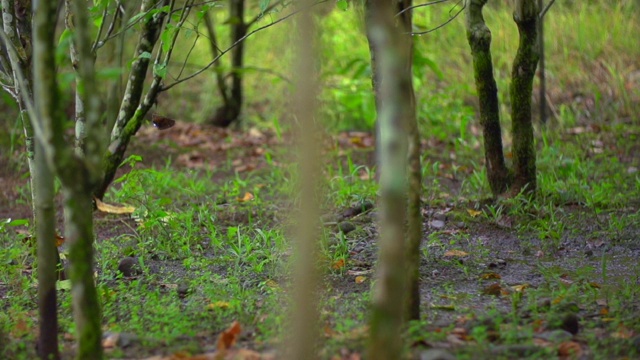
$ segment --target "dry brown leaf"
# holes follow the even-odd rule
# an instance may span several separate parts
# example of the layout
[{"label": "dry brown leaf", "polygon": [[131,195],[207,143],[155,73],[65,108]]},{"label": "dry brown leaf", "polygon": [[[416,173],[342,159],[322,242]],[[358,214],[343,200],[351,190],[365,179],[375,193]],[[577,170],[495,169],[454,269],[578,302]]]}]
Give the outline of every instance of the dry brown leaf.
[{"label": "dry brown leaf", "polygon": [[250,201],[254,199],[254,195],[249,192],[245,192],[244,196],[241,198],[237,198],[237,201],[240,202],[246,202]]},{"label": "dry brown leaf", "polygon": [[340,259],[332,263],[331,267],[335,270],[339,270],[345,266],[345,261],[344,259]]},{"label": "dry brown leaf", "polygon": [[445,258],[446,257],[465,257],[469,255],[468,253],[460,250],[449,250],[444,253]]},{"label": "dry brown leaf", "polygon": [[237,338],[241,331],[241,326],[238,321],[234,321],[231,326],[221,333],[218,339],[217,346],[217,350],[227,350],[237,342]]},{"label": "dry brown leaf", "polygon": [[96,205],[97,209],[103,212],[113,214],[130,214],[135,211],[135,207],[126,205],[113,205],[104,203],[100,199],[94,198]]},{"label": "dry brown leaf", "polygon": [[355,279],[355,283],[359,284],[364,282],[367,278],[364,276],[356,276]]},{"label": "dry brown leaf", "polygon": [[56,233],[55,236],[56,247],[59,247],[64,244],[65,240],[65,237],[60,235]]},{"label": "dry brown leaf", "polygon": [[530,284],[526,283],[525,284],[515,285],[511,286],[511,289],[516,292],[524,292],[529,286],[530,288]]},{"label": "dry brown leaf", "polygon": [[501,276],[498,274],[494,272],[491,272],[487,273],[481,274],[480,278],[483,280],[497,279],[501,279]]},{"label": "dry brown leaf", "polygon": [[482,289],[481,293],[484,295],[488,295],[499,296],[503,294],[503,289],[499,283],[494,283]]},{"label": "dry brown leaf", "polygon": [[572,341],[567,341],[559,344],[558,349],[558,356],[561,358],[580,358],[583,351],[579,343]]}]

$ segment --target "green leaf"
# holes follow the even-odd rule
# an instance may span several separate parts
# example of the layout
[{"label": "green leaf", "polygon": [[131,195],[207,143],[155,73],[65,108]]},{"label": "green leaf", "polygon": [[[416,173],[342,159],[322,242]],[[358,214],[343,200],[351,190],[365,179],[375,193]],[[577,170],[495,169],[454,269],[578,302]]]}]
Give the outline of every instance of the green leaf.
[{"label": "green leaf", "polygon": [[269,0],[261,0],[259,4],[260,10],[260,15],[263,15],[264,12],[270,4],[271,1]]},{"label": "green leaf", "polygon": [[145,51],[140,54],[138,58],[143,59],[151,59],[152,55],[150,52]]},{"label": "green leaf", "polygon": [[29,224],[29,220],[27,219],[17,219],[13,220],[9,219],[7,221],[7,225],[10,226],[18,226],[27,225]]},{"label": "green leaf", "polygon": [[336,3],[337,7],[341,10],[346,11],[348,8],[348,1],[346,0],[338,0]]},{"label": "green leaf", "polygon": [[162,63],[158,64],[154,64],[154,74],[162,78],[165,78],[167,74],[167,67],[165,63]]},{"label": "green leaf", "polygon": [[56,289],[59,290],[71,290],[72,286],[71,285],[71,280],[64,280],[56,282]]},{"label": "green leaf", "polygon": [[163,32],[161,33],[162,49],[164,53],[169,52],[167,51],[171,48],[172,42],[173,37],[177,29],[174,25],[170,24],[167,24],[167,26]]}]

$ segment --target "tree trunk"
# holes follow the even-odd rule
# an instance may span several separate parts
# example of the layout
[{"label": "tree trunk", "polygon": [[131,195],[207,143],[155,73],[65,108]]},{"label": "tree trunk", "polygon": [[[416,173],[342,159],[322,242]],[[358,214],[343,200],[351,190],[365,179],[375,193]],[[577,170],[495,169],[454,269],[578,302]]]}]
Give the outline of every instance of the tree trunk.
[{"label": "tree trunk", "polygon": [[34,93],[40,111],[39,125],[43,132],[38,134],[39,142],[43,146],[49,165],[54,169],[61,181],[64,200],[66,240],[69,246],[70,274],[72,286],[74,320],[76,324],[78,340],[78,350],[76,355],[77,359],[101,359],[103,354],[101,342],[101,319],[99,303],[93,277],[93,216],[92,191],[101,177],[100,166],[101,162],[100,143],[95,137],[101,131],[97,110],[98,94],[89,90],[95,88],[95,80],[90,43],[88,37],[89,22],[86,5],[83,0],[74,0],[73,4],[75,28],[74,37],[79,57],[78,76],[79,82],[76,87],[80,92],[85,108],[87,132],[86,148],[84,154],[78,154],[66,142],[64,136],[64,122],[59,105],[59,91],[56,79],[54,34],[56,25],[55,21],[56,3],[46,1],[40,2],[34,25],[36,35],[34,43],[34,82],[37,86]]},{"label": "tree trunk", "polygon": [[59,257],[56,245],[55,232],[54,181],[53,175],[46,161],[43,146],[37,141],[36,148],[34,172],[31,172],[35,206],[35,215],[38,265],[37,269],[38,283],[39,327],[40,331],[38,345],[39,357],[44,360],[54,360],[60,358],[58,350],[58,328],[56,282],[58,278],[58,271],[64,271],[58,268],[59,262]]},{"label": "tree trunk", "polygon": [[406,255],[405,238],[407,215],[407,197],[409,186],[407,178],[408,141],[409,120],[414,112],[411,98],[406,92],[411,85],[411,76],[406,67],[409,62],[410,50],[407,36],[403,36],[401,28],[394,24],[395,8],[389,0],[369,0],[367,4],[370,18],[367,24],[367,32],[373,45],[376,64],[379,105],[378,121],[379,125],[378,151],[380,172],[380,221],[379,254],[376,285],[373,296],[370,323],[370,335],[369,358],[374,359],[399,359],[402,354],[402,331],[403,319],[406,313]]},{"label": "tree trunk", "polygon": [[[166,12],[159,12],[148,21],[144,22],[139,41],[135,51],[136,59],[133,63],[116,122],[111,133],[110,143],[103,160],[104,174],[102,181],[94,190],[94,197],[102,199],[108,187],[114,179],[117,170],[124,158],[126,149],[131,138],[137,131],[142,123],[142,118],[145,114],[136,114],[143,92],[144,82],[150,61],[148,57],[139,57],[144,53],[151,53],[160,35]],[[153,8],[159,8],[165,4],[167,0],[143,0],[140,12],[146,12]]]},{"label": "tree trunk", "polygon": [[[3,31],[11,44],[5,44],[9,60],[2,56],[2,66],[4,71],[9,72],[13,69],[13,93],[19,108],[25,135],[26,150],[30,175],[34,224],[36,229],[37,249],[38,300],[39,320],[38,354],[41,359],[59,359],[56,289],[57,267],[60,258],[55,244],[55,212],[53,202],[53,177],[47,164],[42,145],[35,135],[32,121],[36,121],[34,112],[29,113],[30,104],[33,100],[32,86],[31,53],[32,38],[31,25],[32,17],[31,2],[27,0],[19,1],[2,1]],[[20,72],[24,78],[20,79]]]},{"label": "tree trunk", "polygon": [[294,247],[295,251],[294,290],[291,339],[289,348],[285,350],[286,358],[293,360],[319,358],[316,346],[319,337],[318,328],[318,287],[320,271],[317,267],[317,261],[319,230],[319,207],[318,198],[321,158],[317,135],[320,130],[315,120],[316,116],[318,89],[318,78],[316,62],[318,57],[316,51],[316,29],[314,15],[310,5],[313,0],[305,0],[300,5],[302,10],[297,21],[297,35],[295,73],[293,77],[296,81],[294,109],[298,123],[294,126],[297,130],[297,138],[300,197],[299,206],[296,210],[297,229]]},{"label": "tree trunk", "polygon": [[488,0],[467,0],[466,9],[466,16],[467,38],[470,46],[473,59],[474,75],[479,100],[480,114],[480,121],[483,131],[485,159],[487,168],[487,174],[491,190],[494,196],[498,196],[506,191],[510,184],[510,176],[504,160],[499,113],[498,92],[494,76],[490,47],[491,41],[491,33],[484,20],[482,13],[482,9]]},{"label": "tree trunk", "polygon": [[407,236],[407,271],[408,277],[407,320],[420,320],[420,280],[419,276],[420,254],[420,246],[422,238],[422,214],[421,209],[422,179],[420,134],[417,122],[415,107],[415,95],[412,81],[413,55],[413,40],[410,34],[412,30],[412,11],[403,11],[412,6],[412,0],[400,0],[398,4],[397,12],[401,13],[401,29],[406,40],[405,45],[409,47],[409,54],[405,68],[405,77],[409,79],[404,90],[410,100],[410,107],[411,113],[408,119],[409,142],[408,151],[408,174],[409,182]]},{"label": "tree trunk", "polygon": [[[243,100],[242,77],[244,46],[244,42],[240,42],[237,46],[232,49],[231,58],[232,69],[231,74],[231,88],[230,93],[225,96],[228,101],[220,108],[216,112],[212,121],[213,126],[227,127],[238,119],[241,111]],[[232,29],[231,34],[231,44],[235,43],[244,37],[247,32],[247,26],[244,20],[244,14],[245,0],[230,0],[230,16]]]},{"label": "tree trunk", "polygon": [[522,191],[528,194],[533,194],[536,189],[536,158],[533,131],[531,107],[531,103],[533,82],[539,57],[537,33],[538,27],[538,8],[536,0],[516,0],[513,16],[519,31],[519,45],[513,65],[510,91],[511,97],[514,173],[514,182],[511,191],[512,196]]}]

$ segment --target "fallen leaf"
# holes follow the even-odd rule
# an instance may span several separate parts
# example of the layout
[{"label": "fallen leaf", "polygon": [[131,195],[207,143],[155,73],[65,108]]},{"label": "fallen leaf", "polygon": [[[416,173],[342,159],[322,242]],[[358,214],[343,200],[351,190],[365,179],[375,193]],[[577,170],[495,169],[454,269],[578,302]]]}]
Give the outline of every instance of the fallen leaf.
[{"label": "fallen leaf", "polygon": [[344,259],[340,259],[332,263],[331,267],[335,270],[339,270],[345,266],[345,261]]},{"label": "fallen leaf", "polygon": [[449,250],[444,253],[445,258],[446,257],[465,257],[469,255],[469,254],[463,251],[459,250]]},{"label": "fallen leaf", "polygon": [[491,295],[495,296],[508,295],[509,291],[501,286],[498,282],[488,286],[482,289],[481,293],[484,295]]},{"label": "fallen leaf", "polygon": [[355,283],[359,284],[364,282],[367,278],[364,276],[356,276],[355,279]]},{"label": "fallen leaf", "polygon": [[241,326],[238,321],[234,321],[231,326],[221,333],[218,339],[217,346],[217,350],[227,350],[237,342],[237,338],[241,331]]},{"label": "fallen leaf", "polygon": [[71,280],[63,280],[56,282],[56,289],[59,290],[71,290],[72,285],[71,284]]},{"label": "fallen leaf", "polygon": [[472,209],[467,209],[468,214],[472,217],[476,217],[483,213],[480,211]]},{"label": "fallen leaf", "polygon": [[106,213],[115,214],[130,214],[135,211],[135,207],[126,205],[115,205],[107,204],[103,202],[98,198],[94,198],[95,203],[98,210]]},{"label": "fallen leaf", "polygon": [[511,286],[511,289],[516,292],[524,292],[529,286],[530,288],[530,284],[526,283],[525,284],[515,285]]},{"label": "fallen leaf", "polygon": [[241,198],[237,198],[237,201],[240,202],[247,202],[253,200],[254,198],[253,194],[252,194],[249,192],[245,192],[244,196]]},{"label": "fallen leaf", "polygon": [[488,272],[490,273],[485,273],[480,275],[480,278],[483,280],[497,279],[501,279],[501,276],[498,274],[494,272]]},{"label": "fallen leaf", "polygon": [[206,310],[225,309],[229,308],[230,304],[229,302],[223,301],[217,301],[215,302],[209,303],[206,308],[208,309]]},{"label": "fallen leaf", "polygon": [[573,359],[581,357],[582,351],[580,344],[574,341],[567,341],[559,344],[558,349],[558,356],[562,358],[571,358]]},{"label": "fallen leaf", "polygon": [[356,276],[361,276],[371,274],[375,271],[372,269],[368,269],[370,270],[364,270],[360,271],[350,270],[347,271],[347,275]]},{"label": "fallen leaf", "polygon": [[63,245],[65,241],[65,240],[64,236],[62,236],[56,233],[55,235],[56,247],[59,247]]}]

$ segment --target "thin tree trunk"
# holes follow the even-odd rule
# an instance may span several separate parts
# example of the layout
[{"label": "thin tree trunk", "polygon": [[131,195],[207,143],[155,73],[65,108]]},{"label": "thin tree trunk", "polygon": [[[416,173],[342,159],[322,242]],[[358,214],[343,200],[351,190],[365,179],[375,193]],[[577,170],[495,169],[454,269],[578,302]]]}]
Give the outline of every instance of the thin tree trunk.
[{"label": "thin tree trunk", "polygon": [[539,57],[538,49],[537,28],[538,15],[539,11],[536,0],[516,0],[513,16],[519,31],[519,45],[512,69],[512,77],[510,90],[511,96],[513,147],[514,173],[514,182],[510,192],[514,195],[521,191],[532,194],[536,191],[536,162],[531,107],[531,102],[533,87],[533,81]]},{"label": "thin tree trunk", "polygon": [[485,159],[487,168],[487,174],[491,190],[494,196],[498,196],[506,191],[510,184],[510,176],[504,160],[499,113],[498,92],[494,76],[490,47],[491,41],[491,33],[484,20],[482,13],[482,9],[488,0],[467,0],[466,7],[466,15],[467,38],[472,52],[475,82],[478,94],[480,111],[480,121],[483,131]]},{"label": "thin tree trunk", "polygon": [[35,205],[36,236],[37,240],[38,274],[39,333],[38,349],[40,358],[44,360],[54,360],[60,358],[58,350],[58,328],[56,282],[58,278],[58,271],[64,271],[58,268],[59,259],[55,236],[54,179],[45,157],[43,145],[37,139],[36,144],[35,165],[32,174],[32,181]]},{"label": "thin tree trunk", "polygon": [[39,331],[38,346],[38,356],[43,359],[59,359],[58,344],[57,306],[55,285],[59,258],[55,242],[55,215],[53,201],[53,177],[48,167],[40,141],[35,138],[32,122],[37,120],[28,115],[29,102],[33,102],[31,61],[32,55],[30,51],[32,42],[31,21],[32,17],[31,2],[27,0],[18,1],[2,1],[3,31],[11,44],[6,44],[8,59],[2,56],[2,64],[5,71],[13,70],[13,93],[19,107],[24,131],[31,186],[33,215],[37,238]]},{"label": "thin tree trunk", "polygon": [[318,196],[321,161],[317,136],[319,129],[315,118],[317,105],[318,86],[316,68],[317,55],[316,50],[316,29],[314,15],[310,5],[313,0],[304,0],[300,6],[307,9],[301,11],[297,20],[298,37],[296,43],[297,53],[295,67],[295,114],[298,121],[297,132],[299,155],[298,161],[300,194],[299,208],[296,209],[297,227],[295,246],[294,288],[291,341],[287,342],[289,348],[285,350],[286,358],[291,360],[306,359],[312,360],[318,358],[316,344],[319,337],[318,326],[318,287],[320,271],[317,267],[318,239],[319,235],[319,209]]},{"label": "thin tree trunk", "polygon": [[[226,83],[224,78],[224,74],[223,70],[221,66],[221,62],[219,59],[213,66],[215,72],[218,89],[223,101],[223,107],[229,106],[228,91]],[[208,35],[212,54],[212,58],[217,58],[219,56],[220,52],[218,45],[217,37],[214,25],[209,12],[207,12],[204,17],[204,20]]]},{"label": "thin tree trunk", "polygon": [[[544,18],[538,18],[539,26],[539,33],[538,42],[540,58],[539,73],[539,110],[540,122],[545,125],[547,121],[546,110],[547,105],[546,100],[546,82],[544,56]],[[544,1],[542,0],[538,0],[538,5],[539,9],[543,9]]]},{"label": "thin tree trunk", "polygon": [[61,181],[65,214],[65,235],[69,248],[70,276],[72,287],[74,320],[76,324],[78,342],[77,359],[101,359],[103,355],[101,343],[101,321],[100,308],[93,277],[93,216],[92,191],[101,177],[101,153],[99,135],[101,131],[97,110],[98,94],[90,90],[96,88],[90,42],[88,38],[89,21],[86,4],[83,0],[73,0],[75,32],[74,37],[79,55],[77,88],[84,91],[81,95],[86,111],[87,140],[84,154],[78,154],[65,142],[63,118],[59,106],[59,91],[56,79],[54,34],[56,25],[55,20],[55,2],[40,1],[34,24],[36,37],[34,43],[34,82],[37,86],[34,93],[40,112],[39,123],[43,131],[39,135],[39,141],[45,149],[48,163],[54,169]]},{"label": "thin tree trunk", "polygon": [[406,84],[405,94],[408,94],[411,101],[411,113],[408,119],[409,142],[408,153],[408,172],[409,184],[407,234],[407,271],[408,277],[407,320],[420,320],[420,280],[419,276],[420,254],[420,246],[422,238],[422,213],[421,209],[422,179],[420,135],[416,115],[416,106],[415,95],[412,81],[413,77],[412,71],[413,65],[413,40],[410,34],[412,30],[412,11],[403,11],[412,6],[412,0],[403,0],[398,2],[398,13],[402,12],[401,19],[403,36],[407,37],[406,44],[409,48],[409,54],[405,68],[406,76],[409,80]]},{"label": "thin tree trunk", "polygon": [[[220,108],[216,112],[212,121],[213,125],[222,127],[226,127],[237,120],[240,115],[243,101],[242,76],[244,49],[244,42],[240,42],[237,46],[233,48],[231,55],[231,63],[232,67],[231,74],[231,86],[230,93],[226,95],[228,101]],[[230,0],[230,16],[232,29],[230,43],[235,43],[245,36],[247,32],[247,26],[244,20],[244,16],[245,0]]]},{"label": "thin tree trunk", "polygon": [[403,319],[406,314],[406,296],[407,291],[405,226],[407,219],[407,197],[409,186],[407,176],[409,121],[414,111],[411,97],[405,92],[411,85],[411,77],[407,69],[410,53],[410,46],[406,43],[408,39],[394,23],[395,8],[389,0],[371,0],[367,2],[369,18],[367,25],[367,32],[373,45],[376,63],[378,93],[380,97],[378,118],[379,126],[378,150],[380,171],[380,221],[379,254],[377,269],[377,280],[373,295],[370,322],[370,335],[369,358],[374,359],[399,359],[402,354],[402,335]]},{"label": "thin tree trunk", "polygon": [[[95,197],[102,199],[108,187],[115,177],[116,172],[124,157],[126,149],[131,138],[141,125],[141,121],[131,121],[135,114],[143,94],[144,82],[150,61],[149,57],[140,57],[144,53],[152,53],[161,32],[166,12],[159,12],[148,21],[144,22],[139,41],[135,51],[136,59],[133,63],[120,108],[117,119],[111,133],[110,143],[103,160],[104,168],[104,175],[102,181],[93,192]],[[140,11],[144,12],[154,8],[162,7],[167,0],[143,0]],[[136,118],[140,119],[146,114],[138,114]]]}]

